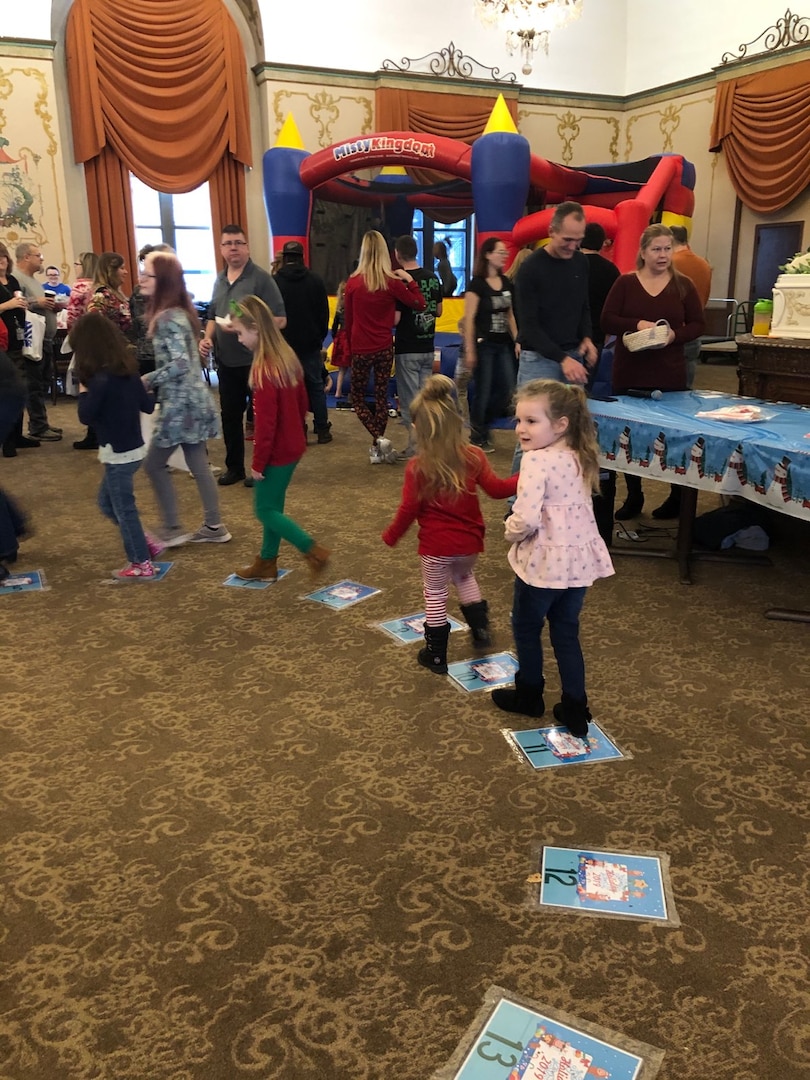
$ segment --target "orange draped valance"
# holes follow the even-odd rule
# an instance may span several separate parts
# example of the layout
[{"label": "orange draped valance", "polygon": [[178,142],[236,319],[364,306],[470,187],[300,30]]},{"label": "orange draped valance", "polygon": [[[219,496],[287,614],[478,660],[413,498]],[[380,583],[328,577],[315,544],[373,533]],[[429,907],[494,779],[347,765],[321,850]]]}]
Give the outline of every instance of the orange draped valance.
[{"label": "orange draped valance", "polygon": [[169,193],[188,192],[208,180],[227,152],[242,165],[252,164],[246,70],[241,40],[231,17],[220,0],[141,0],[136,4],[109,4],[108,0],[74,0],[67,28],[66,49],[75,156],[78,163],[97,157],[108,143],[129,171],[152,188]]},{"label": "orange draped valance", "polygon": [[803,192],[810,180],[810,59],[718,83],[710,147],[712,151],[725,153],[732,182],[742,202],[752,210],[762,213],[772,213],[781,209]]},{"label": "orange draped valance", "polygon": [[[405,90],[379,87],[375,96],[375,124],[378,131],[407,131],[448,137],[472,144],[483,132],[497,99],[497,94],[490,97]],[[446,179],[444,175],[428,169],[408,168],[407,173],[418,184],[430,184]],[[516,120],[517,101],[506,101],[512,120]]]}]

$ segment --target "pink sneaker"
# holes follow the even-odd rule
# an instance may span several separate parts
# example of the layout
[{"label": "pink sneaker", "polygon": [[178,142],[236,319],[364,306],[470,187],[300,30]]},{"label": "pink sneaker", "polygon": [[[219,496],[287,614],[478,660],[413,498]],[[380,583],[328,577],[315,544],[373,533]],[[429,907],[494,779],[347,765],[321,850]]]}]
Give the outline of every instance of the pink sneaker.
[{"label": "pink sneaker", "polygon": [[165,550],[167,545],[157,537],[149,533],[145,533],[145,537],[151,561],[155,559]]},{"label": "pink sneaker", "polygon": [[150,561],[139,563],[130,563],[122,569],[113,572],[113,576],[120,580],[146,580],[155,578],[157,572]]}]

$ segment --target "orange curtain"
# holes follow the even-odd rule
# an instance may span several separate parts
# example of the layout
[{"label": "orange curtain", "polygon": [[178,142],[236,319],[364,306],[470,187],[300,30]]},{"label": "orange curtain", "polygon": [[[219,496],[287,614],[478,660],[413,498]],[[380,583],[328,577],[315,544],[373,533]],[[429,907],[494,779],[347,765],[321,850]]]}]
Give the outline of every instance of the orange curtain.
[{"label": "orange curtain", "polygon": [[[449,137],[472,144],[483,132],[498,96],[489,97],[404,90],[382,87],[375,92],[375,123],[378,131],[408,131]],[[418,184],[436,183],[446,178],[443,174],[425,169],[407,168],[408,175]],[[510,114],[516,123],[517,101],[506,101]]]},{"label": "orange curtain", "polygon": [[[127,170],[151,187],[170,194],[190,191],[218,173],[216,204],[212,194],[212,210],[231,220],[244,220],[244,167],[252,164],[245,60],[238,32],[221,0],[144,0],[132,5],[110,5],[107,0],[75,0],[68,21],[66,39],[67,69],[76,162],[85,162],[94,246],[100,246],[105,233],[98,202],[115,196],[96,184],[103,175],[110,184],[112,175],[105,151],[119,158],[125,188],[118,191],[119,201],[125,204],[129,200]],[[122,250],[127,237],[116,231],[114,250]],[[221,203],[224,196],[236,196],[232,206]]]},{"label": "orange curtain", "polygon": [[710,150],[725,152],[732,182],[742,202],[752,210],[762,213],[770,213],[780,210],[801,193],[810,182],[810,60],[800,62],[718,83]]},{"label": "orange curtain", "polygon": [[226,224],[239,224],[245,227],[247,212],[244,171],[244,167],[231,156],[226,154],[209,178],[209,186],[212,214],[212,228],[216,246],[223,228]]}]

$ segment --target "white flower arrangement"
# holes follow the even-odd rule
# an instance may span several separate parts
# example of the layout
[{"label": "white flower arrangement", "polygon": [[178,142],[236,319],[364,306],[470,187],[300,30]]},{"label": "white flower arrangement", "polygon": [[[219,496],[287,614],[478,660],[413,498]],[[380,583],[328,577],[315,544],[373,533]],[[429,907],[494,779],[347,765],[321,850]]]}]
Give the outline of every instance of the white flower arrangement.
[{"label": "white flower arrangement", "polygon": [[799,274],[810,275],[810,251],[802,253],[798,253],[787,263],[779,268],[782,273],[794,275]]}]

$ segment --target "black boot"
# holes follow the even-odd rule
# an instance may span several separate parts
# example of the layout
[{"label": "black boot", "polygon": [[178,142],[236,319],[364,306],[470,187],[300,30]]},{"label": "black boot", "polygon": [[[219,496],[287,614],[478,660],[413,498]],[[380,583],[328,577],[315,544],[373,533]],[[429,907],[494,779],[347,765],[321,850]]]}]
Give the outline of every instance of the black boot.
[{"label": "black boot", "polygon": [[329,421],[324,428],[316,428],[317,440],[318,444],[327,444],[333,440],[333,437],[330,430],[332,426]]},{"label": "black boot", "polygon": [[492,646],[492,638],[489,630],[488,607],[487,601],[481,600],[473,604],[460,605],[461,611],[470,628],[473,647],[477,649],[486,649]]},{"label": "black boot", "polygon": [[627,497],[625,502],[615,514],[615,520],[622,521],[637,517],[641,513],[644,503],[641,479],[633,474],[624,474],[627,487]]},{"label": "black boot", "polygon": [[599,480],[600,492],[592,496],[594,515],[599,534],[607,546],[611,546],[612,541],[616,487],[616,476],[615,472],[600,469]]},{"label": "black boot", "polygon": [[418,652],[418,663],[437,674],[446,674],[448,669],[446,660],[447,648],[450,630],[450,622],[440,626],[433,626],[425,625],[425,636],[426,646]]},{"label": "black boot", "polygon": [[652,511],[652,517],[659,520],[671,519],[679,517],[681,502],[681,487],[677,485],[671,485],[670,493],[664,503]]},{"label": "black boot", "polygon": [[593,718],[587,706],[587,696],[581,700],[574,699],[563,692],[561,702],[554,706],[553,711],[554,718],[568,729],[569,733],[578,738],[586,738],[588,731],[588,722]]},{"label": "black boot", "polygon": [[93,427],[88,427],[84,439],[73,442],[73,448],[79,450],[98,450],[99,446],[96,432]]},{"label": "black boot", "polygon": [[494,690],[491,695],[493,701],[499,709],[513,713],[517,713],[534,718],[539,718],[543,716],[545,709],[543,696],[544,680],[541,676],[539,683],[531,684],[522,679],[519,670],[515,677],[515,687],[498,689]]}]

